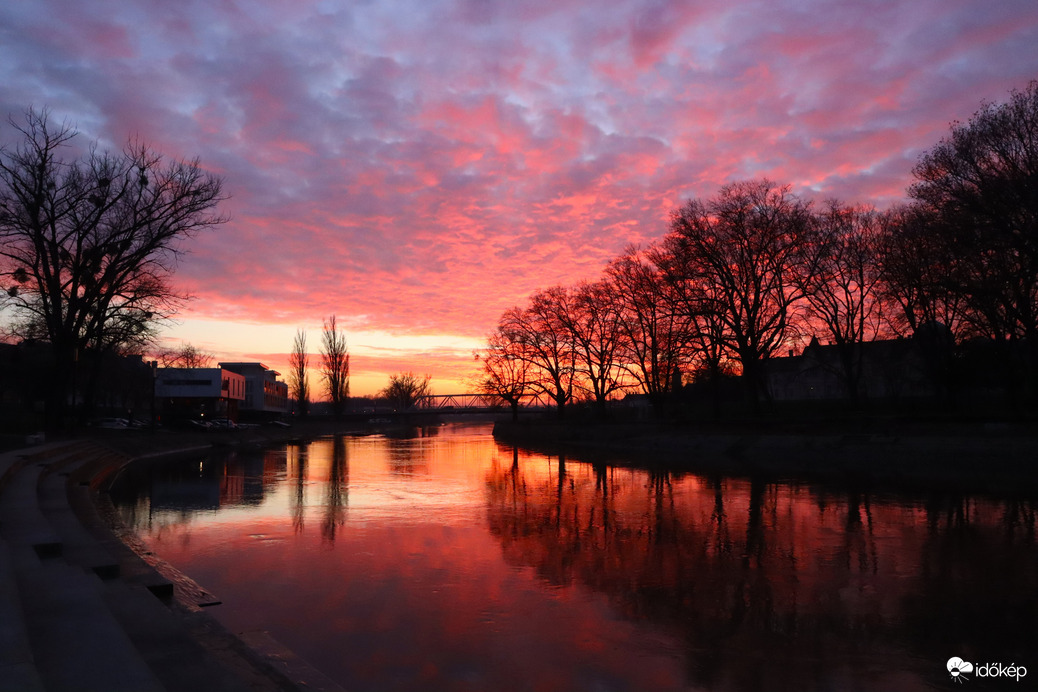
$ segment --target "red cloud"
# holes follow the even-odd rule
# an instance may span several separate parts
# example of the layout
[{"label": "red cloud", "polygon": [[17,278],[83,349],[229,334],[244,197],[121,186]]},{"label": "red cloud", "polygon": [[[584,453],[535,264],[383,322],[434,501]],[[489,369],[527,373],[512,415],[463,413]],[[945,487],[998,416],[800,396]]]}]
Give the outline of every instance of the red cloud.
[{"label": "red cloud", "polygon": [[49,106],[108,147],[138,135],[172,157],[195,157],[226,180],[228,224],[193,241],[175,280],[195,297],[188,315],[283,325],[289,342],[294,327],[336,313],[394,333],[483,336],[502,312],[542,286],[591,278],[629,242],[648,243],[664,234],[669,211],[689,197],[711,195],[725,182],[765,175],[809,195],[886,206],[903,196],[915,158],[947,132],[948,121],[968,118],[984,98],[997,101],[1038,74],[1038,7],[1030,0],[1009,0],[980,7],[967,0],[940,3],[763,4],[625,0],[605,6],[565,0],[510,3],[458,2],[366,3],[326,13],[313,4],[253,3],[245,9],[219,3],[192,7],[154,3],[116,12],[101,2],[7,3],[0,11],[5,38],[0,107],[15,115],[30,104]]}]

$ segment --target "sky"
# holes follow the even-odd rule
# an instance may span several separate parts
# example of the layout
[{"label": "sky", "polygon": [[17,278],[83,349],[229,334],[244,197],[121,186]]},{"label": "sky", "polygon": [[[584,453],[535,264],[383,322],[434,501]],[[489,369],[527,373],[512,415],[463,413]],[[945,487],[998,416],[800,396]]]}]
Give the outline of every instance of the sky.
[{"label": "sky", "polygon": [[[986,102],[998,102],[1038,77],[1038,3],[1033,0],[698,0],[612,0],[608,3],[571,0],[323,0],[39,0],[0,3],[0,114],[17,118],[30,106],[50,109],[52,118],[75,125],[83,141],[118,151],[134,136],[171,158],[199,158],[203,168],[221,177],[229,198],[219,207],[231,220],[194,238],[172,281],[193,298],[162,336],[167,345],[190,343],[227,361],[258,360],[285,373],[296,329],[306,330],[315,363],[323,319],[334,314],[347,333],[354,395],[374,394],[396,372],[430,373],[436,394],[472,391],[473,356],[504,311],[543,287],[596,279],[606,263],[632,244],[646,245],[665,235],[669,213],[690,198],[707,198],[728,182],[766,177],[818,202],[831,198],[884,207],[903,199],[917,158]],[[0,117],[0,143],[12,141],[12,128]]]}]

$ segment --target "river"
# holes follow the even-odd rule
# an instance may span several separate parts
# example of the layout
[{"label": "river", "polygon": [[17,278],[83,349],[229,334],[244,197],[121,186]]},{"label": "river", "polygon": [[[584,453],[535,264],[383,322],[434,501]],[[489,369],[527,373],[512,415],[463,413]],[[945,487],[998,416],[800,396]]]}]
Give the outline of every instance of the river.
[{"label": "river", "polygon": [[[117,511],[147,547],[223,599],[208,611],[236,632],[265,631],[351,692],[411,690],[621,691],[946,690],[966,680],[972,689],[1024,689],[1038,679],[1038,558],[1035,534],[1037,497],[972,495],[967,488],[926,491],[644,470],[593,464],[499,445],[486,424],[447,424],[388,435],[330,438],[265,450],[224,451],[185,461],[132,465],[111,491]],[[1018,683],[1005,672],[1011,666],[1031,668]],[[973,670],[947,668],[955,656],[973,664]]]}]

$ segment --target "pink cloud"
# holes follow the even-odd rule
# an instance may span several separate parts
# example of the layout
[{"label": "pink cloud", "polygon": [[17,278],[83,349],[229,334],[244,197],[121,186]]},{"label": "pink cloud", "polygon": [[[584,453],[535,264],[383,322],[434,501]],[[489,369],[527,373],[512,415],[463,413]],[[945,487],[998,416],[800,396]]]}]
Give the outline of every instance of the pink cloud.
[{"label": "pink cloud", "polygon": [[573,0],[522,2],[364,3],[327,11],[318,3],[151,3],[117,11],[101,0],[48,1],[0,7],[2,46],[0,108],[15,114],[31,103],[76,121],[86,137],[116,148],[136,133],[172,157],[194,157],[225,179],[231,223],[196,238],[177,275],[177,283],[196,296],[190,315],[292,326],[317,322],[326,314],[354,315],[395,333],[483,336],[502,311],[541,287],[591,278],[629,242],[648,243],[665,233],[668,212],[689,197],[711,195],[725,182],[765,175],[811,196],[886,206],[903,196],[915,158],[945,134],[950,120],[968,118],[984,99],[997,101],[1038,74],[1038,7],[1030,0],[1010,0],[981,7],[968,0],[939,3],[683,2],[624,0],[607,6]]}]

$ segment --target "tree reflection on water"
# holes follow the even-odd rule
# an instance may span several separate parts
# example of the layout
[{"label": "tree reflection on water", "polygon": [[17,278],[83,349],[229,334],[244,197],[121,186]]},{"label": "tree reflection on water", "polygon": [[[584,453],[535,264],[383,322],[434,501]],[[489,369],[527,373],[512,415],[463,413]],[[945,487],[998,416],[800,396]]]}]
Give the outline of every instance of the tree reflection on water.
[{"label": "tree reflection on water", "polygon": [[707,690],[733,692],[816,689],[925,690],[951,683],[944,665],[951,656],[1038,668],[1036,512],[1033,496],[984,496],[961,489],[905,491],[849,482],[842,485],[629,468],[569,456],[550,456],[495,444],[486,427],[447,426],[393,437],[328,438],[277,449],[228,451],[203,460],[131,466],[111,495],[120,515],[150,549],[220,595],[225,603],[211,612],[236,632],[262,628],[349,690]]},{"label": "tree reflection on water", "polygon": [[349,472],[346,448],[344,438],[340,436],[334,439],[332,445],[332,455],[328,479],[326,484],[327,496],[321,528],[322,537],[329,542],[334,542],[337,529],[345,523],[349,494]]},{"label": "tree reflection on water", "polygon": [[1038,614],[1034,592],[1038,571],[1035,547],[1035,504],[1027,499],[1000,500],[934,492],[917,502],[857,486],[836,489],[765,480],[706,477],[657,470],[649,472],[575,463],[572,458],[556,457],[547,472],[521,464],[519,450],[511,450],[512,464],[494,466],[485,477],[489,524],[509,562],[532,567],[552,585],[579,583],[604,594],[623,616],[664,626],[684,641],[690,682],[712,689],[804,689],[804,682],[887,676],[892,688],[923,688],[927,682],[911,671],[940,672],[940,662],[955,654],[970,660],[1026,661],[1038,647],[1033,625]]}]

